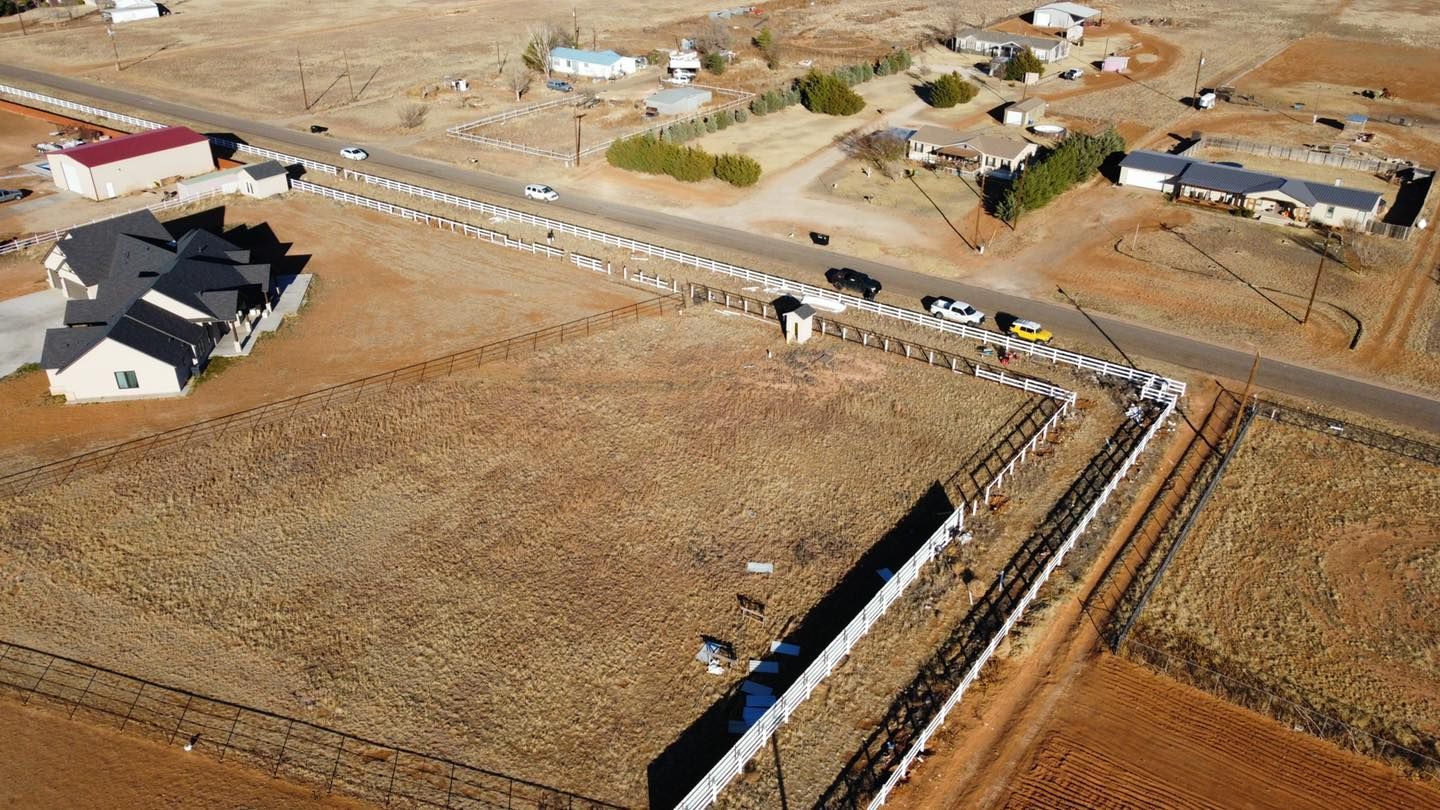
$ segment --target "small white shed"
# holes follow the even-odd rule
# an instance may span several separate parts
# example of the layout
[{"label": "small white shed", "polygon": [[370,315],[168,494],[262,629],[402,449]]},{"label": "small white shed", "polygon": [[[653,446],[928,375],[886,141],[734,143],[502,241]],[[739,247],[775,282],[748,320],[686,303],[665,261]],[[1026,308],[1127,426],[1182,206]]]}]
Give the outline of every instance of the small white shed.
[{"label": "small white shed", "polygon": [[112,24],[120,24],[149,19],[155,19],[161,16],[161,7],[150,0],[114,0],[114,7],[102,12],[103,17]]},{"label": "small white shed", "polygon": [[1046,102],[1042,99],[1035,96],[1024,100],[1012,103],[1004,111],[1004,125],[1011,126],[1028,127],[1032,125],[1042,117],[1046,108]]},{"label": "small white shed", "polygon": [[679,115],[693,113],[712,101],[712,91],[694,87],[681,87],[664,90],[653,94],[645,99],[646,115]]}]

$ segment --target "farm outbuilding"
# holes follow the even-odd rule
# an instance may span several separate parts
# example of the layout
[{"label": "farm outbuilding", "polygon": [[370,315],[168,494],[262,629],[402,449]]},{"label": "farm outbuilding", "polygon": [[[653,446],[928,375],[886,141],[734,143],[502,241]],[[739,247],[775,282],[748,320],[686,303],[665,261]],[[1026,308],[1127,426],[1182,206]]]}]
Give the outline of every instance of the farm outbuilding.
[{"label": "farm outbuilding", "polygon": [[1028,127],[1033,125],[1044,115],[1047,105],[1043,99],[1036,97],[1031,97],[1024,100],[1015,102],[1006,107],[1003,114],[1004,125],[1011,126]]},{"label": "farm outbuilding", "polygon": [[230,168],[182,180],[177,183],[177,190],[182,200],[213,191],[224,193],[240,193],[250,197],[263,198],[283,193],[289,189],[289,178],[286,168],[274,160]]},{"label": "farm outbuilding", "polygon": [[49,154],[49,165],[53,180],[59,188],[96,200],[106,199],[151,187],[167,178],[192,176],[211,172],[215,167],[209,139],[185,127],[169,127],[86,144]]},{"label": "farm outbuilding", "polygon": [[552,50],[550,56],[551,71],[555,73],[601,79],[616,79],[635,73],[638,69],[637,60],[633,57],[625,57],[612,50],[600,51],[590,51],[561,47]]},{"label": "farm outbuilding", "polygon": [[678,115],[694,113],[706,104],[710,103],[713,97],[709,90],[691,87],[684,87],[664,90],[653,94],[645,99],[646,115]]},{"label": "farm outbuilding", "polygon": [[1099,23],[1101,11],[1077,3],[1065,2],[1058,2],[1039,6],[1032,13],[1032,24],[1041,28],[1070,28],[1074,26]]},{"label": "farm outbuilding", "polygon": [[149,0],[113,0],[113,7],[102,12],[102,16],[108,23],[117,24],[157,18],[168,12],[161,5]]}]

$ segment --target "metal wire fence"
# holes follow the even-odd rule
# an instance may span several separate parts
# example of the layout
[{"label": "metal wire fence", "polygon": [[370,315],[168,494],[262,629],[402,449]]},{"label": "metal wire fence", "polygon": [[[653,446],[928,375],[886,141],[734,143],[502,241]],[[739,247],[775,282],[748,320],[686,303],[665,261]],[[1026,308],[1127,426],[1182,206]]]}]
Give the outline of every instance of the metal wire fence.
[{"label": "metal wire fence", "polygon": [[603,801],[436,756],[363,738],[327,727],[168,686],[18,644],[0,641],[0,689],[12,692],[26,704],[48,704],[66,712],[170,745],[187,743],[193,750],[222,760],[238,761],[277,777],[308,784],[329,793],[346,794],[389,806],[452,808],[459,810],[544,810],[617,807]]},{"label": "metal wire fence", "polygon": [[1440,447],[1413,439],[1349,423],[1339,419],[1258,399],[1255,405],[1257,415],[1279,422],[1326,434],[1341,440],[1355,442],[1372,448],[1394,453],[1440,467]]},{"label": "metal wire fence", "polygon": [[75,476],[141,462],[154,454],[220,438],[226,435],[308,415],[390,391],[396,386],[419,383],[497,361],[505,360],[579,338],[649,315],[658,315],[684,306],[682,298],[671,293],[598,314],[562,323],[458,352],[274,402],[0,476],[0,497],[19,495],[47,485],[62,484]]}]

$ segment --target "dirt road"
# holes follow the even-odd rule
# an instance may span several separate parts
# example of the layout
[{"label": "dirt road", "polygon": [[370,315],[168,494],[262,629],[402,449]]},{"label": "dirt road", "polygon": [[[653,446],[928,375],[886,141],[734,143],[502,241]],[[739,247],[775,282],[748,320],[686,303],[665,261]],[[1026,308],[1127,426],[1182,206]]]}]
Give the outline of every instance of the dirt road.
[{"label": "dirt road", "polygon": [[[1253,354],[1244,348],[1214,344],[1114,318],[1087,315],[1066,304],[1006,294],[889,265],[816,248],[796,240],[769,237],[574,193],[560,184],[561,199],[553,204],[558,214],[566,208],[623,224],[626,230],[723,246],[812,270],[804,279],[815,283],[827,267],[850,266],[881,279],[890,302],[916,304],[923,295],[946,295],[966,300],[988,312],[1005,313],[1039,320],[1050,326],[1067,341],[1083,342],[1090,348],[1118,345],[1127,355],[1152,358],[1229,379],[1243,379],[1248,373]],[[1440,433],[1440,402],[1427,395],[1394,389],[1379,380],[1372,381],[1267,359],[1261,363],[1256,382],[1262,387]],[[324,155],[334,155],[335,140],[266,124],[8,65],[0,65],[0,75],[111,103],[128,105],[223,131],[256,137]],[[519,198],[521,186],[516,180],[371,147],[367,169],[375,171],[388,167],[469,187],[504,198]],[[1123,362],[1117,351],[1106,355]]]}]

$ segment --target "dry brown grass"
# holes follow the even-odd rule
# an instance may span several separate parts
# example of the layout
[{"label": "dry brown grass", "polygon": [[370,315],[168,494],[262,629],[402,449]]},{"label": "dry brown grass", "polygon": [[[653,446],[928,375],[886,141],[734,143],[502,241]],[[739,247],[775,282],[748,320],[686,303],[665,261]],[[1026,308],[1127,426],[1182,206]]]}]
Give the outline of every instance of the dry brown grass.
[{"label": "dry brown grass", "polygon": [[[714,678],[693,659],[702,633],[735,636],[735,593],[762,590],[775,634],[789,617],[798,617],[937,480],[947,476],[1024,398],[1017,392],[829,341],[792,350],[751,322],[697,310],[561,347],[531,362],[397,392],[391,402],[375,401],[227,441],[225,448],[160,459],[130,473],[101,475],[0,505],[7,598],[0,614],[14,639],[152,678],[617,801],[643,803],[646,765],[737,677]],[[775,561],[778,575],[760,582],[743,572],[750,559]]]},{"label": "dry brown grass", "polygon": [[1411,744],[1401,729],[1412,728],[1433,738],[1440,730],[1440,615],[1435,594],[1440,586],[1440,475],[1428,464],[1258,417],[1194,530],[1167,573],[1138,627],[1139,637],[1228,670],[1243,680],[1256,681],[1311,700],[1320,710]]}]

